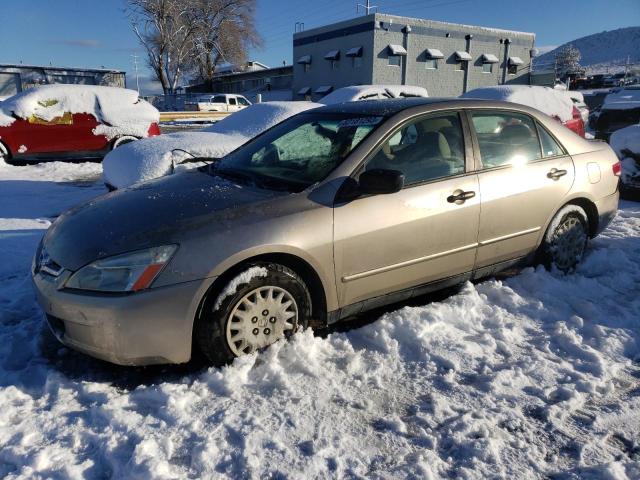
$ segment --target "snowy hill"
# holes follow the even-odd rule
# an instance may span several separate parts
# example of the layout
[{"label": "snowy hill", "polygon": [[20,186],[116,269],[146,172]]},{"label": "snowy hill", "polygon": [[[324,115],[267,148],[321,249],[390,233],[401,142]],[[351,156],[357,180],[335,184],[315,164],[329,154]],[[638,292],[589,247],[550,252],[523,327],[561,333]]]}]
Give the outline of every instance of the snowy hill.
[{"label": "snowy hill", "polygon": [[640,63],[640,27],[629,27],[598,33],[580,38],[564,44],[551,51],[546,53],[535,59],[534,65],[541,66],[554,64],[555,55],[563,48],[571,44],[579,50],[582,56],[580,63],[583,66],[608,65],[618,65],[625,64],[628,57],[631,63]]}]

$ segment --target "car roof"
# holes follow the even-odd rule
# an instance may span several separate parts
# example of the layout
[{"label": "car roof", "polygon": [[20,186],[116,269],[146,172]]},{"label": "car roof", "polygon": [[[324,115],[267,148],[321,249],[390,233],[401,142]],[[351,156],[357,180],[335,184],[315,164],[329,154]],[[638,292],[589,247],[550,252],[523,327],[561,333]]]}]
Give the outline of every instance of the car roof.
[{"label": "car roof", "polygon": [[[312,112],[325,113],[348,113],[381,116],[390,116],[410,108],[429,105],[434,105],[451,104],[452,107],[460,106],[460,103],[475,102],[480,101],[485,103],[485,100],[453,98],[436,98],[414,97],[391,99],[379,99],[356,101],[335,104],[317,108]],[[488,103],[500,103],[498,102],[486,101]]]}]

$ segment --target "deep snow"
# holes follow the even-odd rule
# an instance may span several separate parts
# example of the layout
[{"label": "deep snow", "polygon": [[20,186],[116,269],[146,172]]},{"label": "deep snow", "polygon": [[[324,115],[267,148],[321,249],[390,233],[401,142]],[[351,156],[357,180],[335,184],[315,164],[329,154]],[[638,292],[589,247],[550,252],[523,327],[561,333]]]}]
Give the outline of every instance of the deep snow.
[{"label": "deep snow", "polygon": [[361,316],[355,324],[342,326],[321,337],[305,332],[222,369],[187,366],[128,370],[99,362],[60,346],[43,326],[30,286],[29,265],[36,245],[52,218],[69,206],[103,193],[99,164],[50,164],[24,167],[0,166],[0,477],[13,478],[491,478],[640,478],[640,203],[624,203],[612,225],[590,245],[585,262],[570,276],[529,268],[513,276],[466,285],[450,296],[438,295]]}]

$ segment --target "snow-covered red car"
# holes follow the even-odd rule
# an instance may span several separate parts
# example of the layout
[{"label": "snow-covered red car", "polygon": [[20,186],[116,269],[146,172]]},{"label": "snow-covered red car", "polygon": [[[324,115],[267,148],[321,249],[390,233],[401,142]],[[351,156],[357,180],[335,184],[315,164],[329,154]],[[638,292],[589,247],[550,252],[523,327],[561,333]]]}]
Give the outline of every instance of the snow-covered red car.
[{"label": "snow-covered red car", "polygon": [[0,157],[12,162],[36,161],[63,158],[101,158],[111,150],[123,144],[142,138],[161,134],[158,125],[159,113],[153,106],[138,97],[138,93],[132,90],[113,87],[74,85],[46,85],[24,91],[0,103]]},{"label": "snow-covered red car", "polygon": [[574,104],[567,92],[547,87],[523,85],[500,85],[496,86],[478,88],[461,95],[461,98],[467,98],[493,100],[497,100],[520,104],[536,109],[555,119],[580,136],[585,138],[585,124],[580,111]]}]

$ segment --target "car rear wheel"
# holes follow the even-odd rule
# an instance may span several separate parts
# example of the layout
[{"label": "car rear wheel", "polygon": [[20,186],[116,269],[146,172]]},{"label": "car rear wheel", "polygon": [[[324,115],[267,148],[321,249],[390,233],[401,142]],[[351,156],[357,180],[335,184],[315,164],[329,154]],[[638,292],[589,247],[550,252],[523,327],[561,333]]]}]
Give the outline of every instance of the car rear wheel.
[{"label": "car rear wheel", "polygon": [[196,322],[194,339],[198,348],[210,362],[220,365],[228,363],[237,357],[258,351],[308,326],[311,310],[311,301],[309,291],[303,280],[292,270],[282,265],[266,263],[250,266],[227,283],[218,294],[212,295],[205,300],[201,314]]},{"label": "car rear wheel", "polygon": [[555,267],[562,272],[568,273],[574,270],[583,257],[588,241],[588,217],[584,210],[576,205],[567,205],[558,212],[550,224],[548,228],[539,251],[540,262],[547,268]]}]

